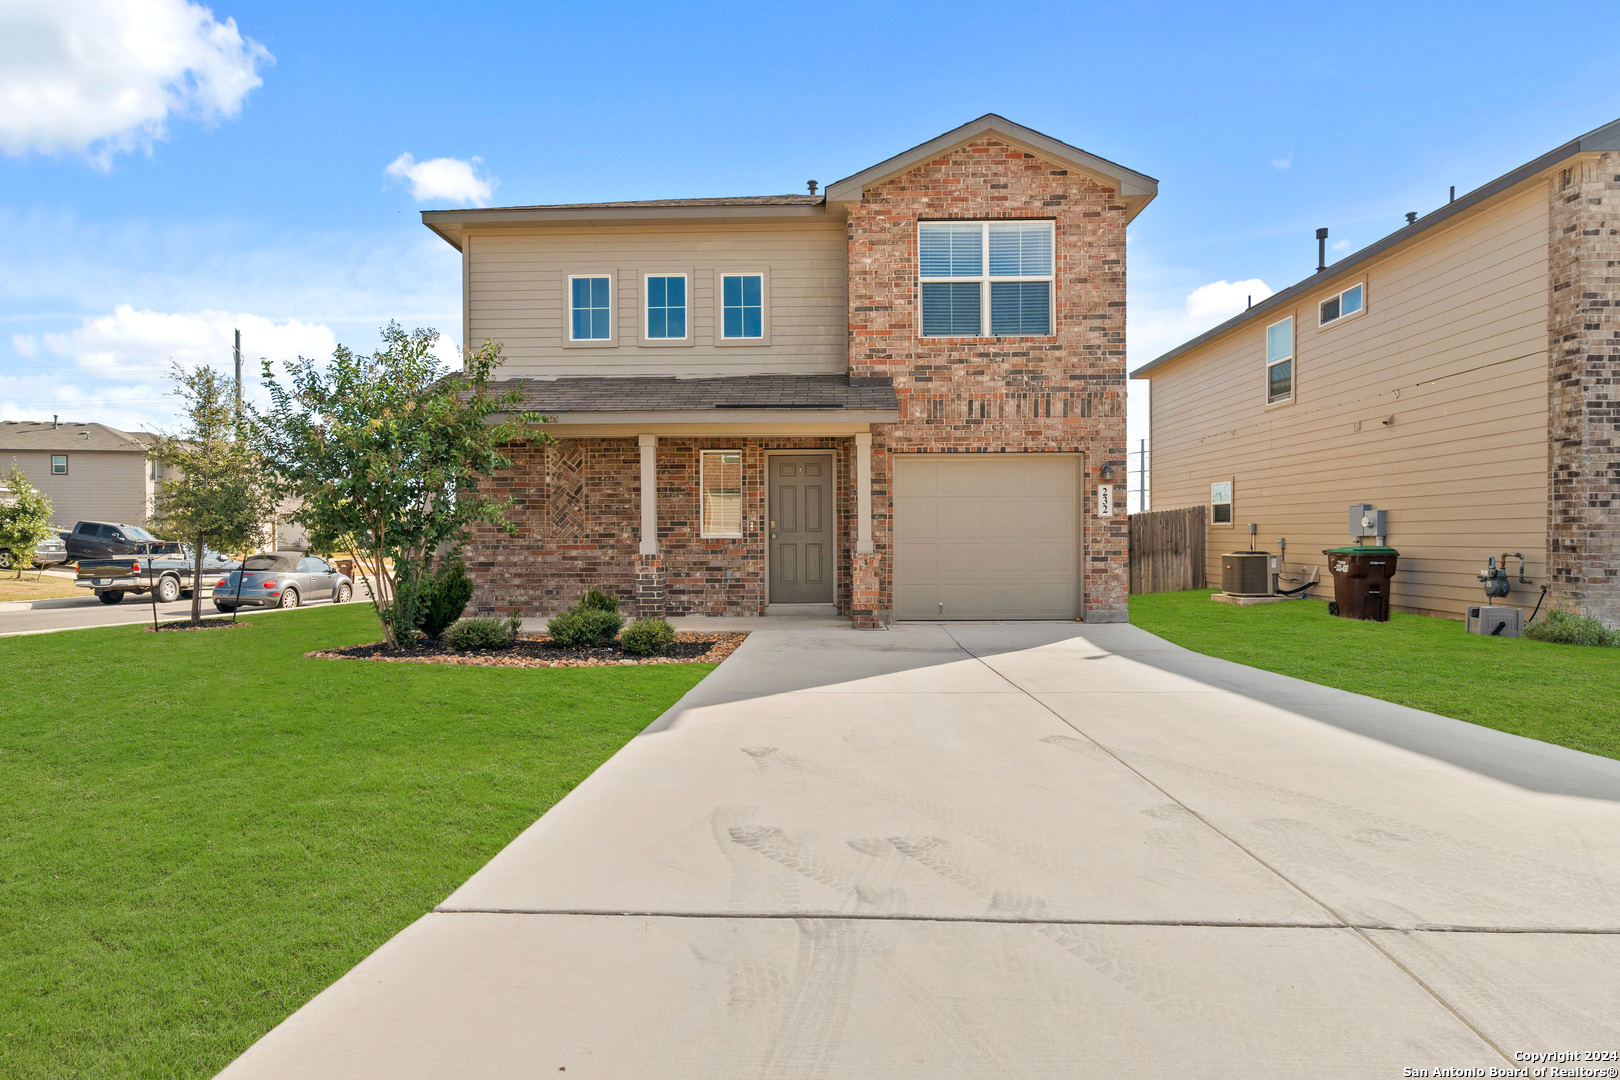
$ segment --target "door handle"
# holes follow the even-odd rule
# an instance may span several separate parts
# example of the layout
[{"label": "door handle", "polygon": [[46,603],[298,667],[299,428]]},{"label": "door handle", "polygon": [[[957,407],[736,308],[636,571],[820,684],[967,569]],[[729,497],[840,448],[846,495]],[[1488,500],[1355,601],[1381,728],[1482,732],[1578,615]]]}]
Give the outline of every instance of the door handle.
[{"label": "door handle", "polygon": [[777,534],[775,532],[771,532],[773,533],[770,533],[770,539],[774,539],[773,540],[777,538]]}]

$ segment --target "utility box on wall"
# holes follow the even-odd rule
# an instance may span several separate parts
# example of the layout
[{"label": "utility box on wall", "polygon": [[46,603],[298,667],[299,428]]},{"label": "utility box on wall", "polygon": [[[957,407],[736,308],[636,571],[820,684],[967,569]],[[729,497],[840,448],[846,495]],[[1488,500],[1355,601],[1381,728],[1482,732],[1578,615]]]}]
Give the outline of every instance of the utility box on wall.
[{"label": "utility box on wall", "polygon": [[1348,518],[1348,533],[1352,539],[1368,537],[1384,537],[1388,535],[1387,526],[1387,510],[1374,510],[1371,504],[1350,504]]}]

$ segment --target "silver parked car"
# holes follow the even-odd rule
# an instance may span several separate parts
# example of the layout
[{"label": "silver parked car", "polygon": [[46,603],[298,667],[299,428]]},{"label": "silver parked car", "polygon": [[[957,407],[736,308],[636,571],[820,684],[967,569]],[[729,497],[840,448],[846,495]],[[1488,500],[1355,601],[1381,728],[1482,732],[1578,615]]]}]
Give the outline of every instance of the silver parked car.
[{"label": "silver parked car", "polygon": [[219,611],[229,612],[241,607],[272,607],[293,608],[308,600],[330,600],[335,603],[347,603],[353,596],[353,583],[324,560],[298,551],[278,551],[250,556],[244,561],[242,571],[230,571],[216,583],[213,592],[213,603]]}]

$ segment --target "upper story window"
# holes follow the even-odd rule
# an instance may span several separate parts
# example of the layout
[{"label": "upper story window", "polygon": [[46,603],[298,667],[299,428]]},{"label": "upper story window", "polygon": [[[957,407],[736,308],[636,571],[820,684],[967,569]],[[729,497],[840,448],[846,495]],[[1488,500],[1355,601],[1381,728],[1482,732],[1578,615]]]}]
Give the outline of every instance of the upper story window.
[{"label": "upper story window", "polygon": [[1292,365],[1294,350],[1293,318],[1289,317],[1267,327],[1266,344],[1267,402],[1272,403],[1289,400],[1292,396]]},{"label": "upper story window", "polygon": [[648,275],[645,279],[646,313],[646,338],[656,340],[684,340],[688,335],[688,280],[685,274],[673,275]]},{"label": "upper story window", "polygon": [[51,462],[51,471],[53,475],[68,475],[68,455],[64,454],[52,455]]},{"label": "upper story window", "polygon": [[922,337],[1046,336],[1052,333],[1055,229],[1050,221],[919,222],[918,237]]},{"label": "upper story window", "polygon": [[1326,325],[1343,318],[1358,314],[1364,309],[1364,285],[1358,284],[1321,302],[1319,309],[1319,325]]},{"label": "upper story window", "polygon": [[572,276],[570,280],[571,310],[570,340],[577,341],[609,340],[612,336],[612,278],[607,276]]},{"label": "upper story window", "polygon": [[763,274],[724,274],[721,279],[722,305],[722,337],[726,339],[764,339],[764,290]]}]

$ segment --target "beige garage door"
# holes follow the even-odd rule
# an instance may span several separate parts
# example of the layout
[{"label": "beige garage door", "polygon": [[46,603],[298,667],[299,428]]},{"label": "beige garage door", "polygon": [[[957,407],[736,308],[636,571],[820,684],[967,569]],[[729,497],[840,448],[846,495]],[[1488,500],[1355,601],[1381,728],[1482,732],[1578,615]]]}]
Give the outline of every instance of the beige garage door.
[{"label": "beige garage door", "polygon": [[895,617],[902,619],[1070,619],[1081,612],[1080,457],[1027,454],[970,456],[914,454],[894,457]]}]

